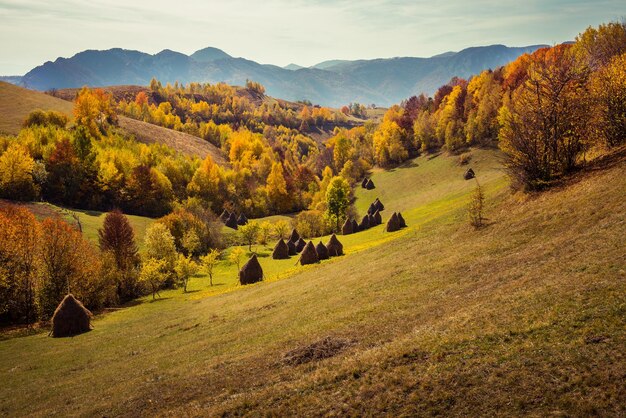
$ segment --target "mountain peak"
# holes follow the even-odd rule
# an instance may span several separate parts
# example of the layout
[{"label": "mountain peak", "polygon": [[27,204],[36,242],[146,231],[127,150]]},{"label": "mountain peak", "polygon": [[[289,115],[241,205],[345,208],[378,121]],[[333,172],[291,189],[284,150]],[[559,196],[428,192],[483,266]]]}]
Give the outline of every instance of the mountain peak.
[{"label": "mountain peak", "polygon": [[198,62],[210,62],[222,59],[232,58],[230,55],[221,50],[217,48],[211,47],[206,47],[195,52],[189,57]]}]

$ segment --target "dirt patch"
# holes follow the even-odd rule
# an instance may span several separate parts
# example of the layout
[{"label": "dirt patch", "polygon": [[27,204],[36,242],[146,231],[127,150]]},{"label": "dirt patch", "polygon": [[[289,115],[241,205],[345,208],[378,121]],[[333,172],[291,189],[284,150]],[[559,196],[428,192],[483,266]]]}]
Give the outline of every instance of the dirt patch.
[{"label": "dirt patch", "polygon": [[293,365],[298,365],[333,357],[354,344],[354,342],[350,340],[342,338],[328,336],[320,340],[309,345],[296,348],[284,354],[282,360],[282,364]]}]

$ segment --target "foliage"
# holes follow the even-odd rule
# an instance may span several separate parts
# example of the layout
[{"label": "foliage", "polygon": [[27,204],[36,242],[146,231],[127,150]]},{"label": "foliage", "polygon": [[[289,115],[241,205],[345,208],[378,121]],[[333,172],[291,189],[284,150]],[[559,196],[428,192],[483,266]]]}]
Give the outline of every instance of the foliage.
[{"label": "foliage", "polygon": [[186,293],[187,289],[188,283],[191,277],[198,273],[199,267],[196,262],[191,259],[191,257],[180,254],[179,253],[176,264],[175,269],[176,274],[179,281],[183,287],[183,292]]},{"label": "foliage", "polygon": [[335,226],[335,231],[339,231],[339,225],[346,219],[346,213],[350,203],[351,192],[349,183],[344,178],[337,176],[332,179],[326,191],[326,197],[327,217],[330,223]]},{"label": "foliage", "polygon": [[255,222],[250,222],[245,225],[239,226],[238,230],[243,240],[248,246],[249,251],[252,251],[251,245],[256,242],[260,229],[259,223]]},{"label": "foliage", "polygon": [[231,251],[228,256],[228,261],[232,264],[236,265],[238,271],[240,270],[240,266],[241,264],[242,258],[245,254],[245,250],[240,247],[236,247],[231,250]]},{"label": "foliage", "polygon": [[483,219],[484,202],[485,198],[483,190],[477,180],[476,182],[476,186],[474,190],[470,196],[470,201],[468,205],[468,213],[470,224],[475,228],[479,228],[483,226]]},{"label": "foliage", "polygon": [[218,262],[218,257],[220,256],[220,252],[215,249],[211,249],[207,254],[201,257],[201,262],[202,266],[209,277],[210,281],[210,286],[213,286],[213,276],[214,268]]},{"label": "foliage", "polygon": [[156,295],[160,296],[159,291],[164,284],[168,276],[165,259],[147,258],[142,262],[142,268],[139,275],[139,282],[151,291],[154,300]]}]

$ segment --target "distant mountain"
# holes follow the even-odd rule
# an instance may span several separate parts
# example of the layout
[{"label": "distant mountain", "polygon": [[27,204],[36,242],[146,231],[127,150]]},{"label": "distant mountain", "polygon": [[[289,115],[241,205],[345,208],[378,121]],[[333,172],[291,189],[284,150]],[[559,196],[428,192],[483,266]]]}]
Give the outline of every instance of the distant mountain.
[{"label": "distant mountain", "polygon": [[294,71],[305,68],[305,67],[292,63],[283,67],[284,69]]},{"label": "distant mountain", "polygon": [[88,50],[77,54],[70,58],[59,58],[35,68],[22,77],[21,84],[31,89],[46,90],[54,88],[73,88],[85,85],[96,86],[123,85],[127,84],[148,85],[153,76],[163,82],[224,82],[235,85],[244,85],[247,79],[258,81],[264,85],[269,95],[294,101],[306,99],[318,104],[337,107],[352,102],[356,102],[386,106],[396,103],[414,94],[424,93],[433,94],[437,88],[446,83],[454,76],[466,78],[489,68],[496,68],[516,59],[520,54],[533,52],[543,45],[514,48],[500,45],[464,49],[459,52],[449,52],[429,58],[417,58],[411,57],[352,61],[340,60],[325,61],[309,68],[283,68],[272,65],[264,65],[242,58],[235,58],[216,48],[205,48],[194,53],[190,56],[170,50],[164,50],[154,55],[141,52],[116,48],[104,51]]}]

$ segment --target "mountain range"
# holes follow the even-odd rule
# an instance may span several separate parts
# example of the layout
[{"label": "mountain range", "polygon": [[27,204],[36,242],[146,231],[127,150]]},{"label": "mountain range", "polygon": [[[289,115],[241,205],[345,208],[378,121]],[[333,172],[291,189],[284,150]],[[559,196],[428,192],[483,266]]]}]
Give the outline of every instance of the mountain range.
[{"label": "mountain range", "polygon": [[209,47],[188,55],[166,49],[154,55],[138,51],[117,48],[106,50],[87,50],[79,53],[70,58],[58,58],[53,62],[49,61],[33,69],[20,78],[12,77],[6,80],[32,89],[43,90],[80,87],[84,85],[93,86],[125,85],[129,84],[148,85],[153,76],[162,82],[224,82],[235,85],[243,85],[248,79],[263,83],[269,95],[295,101],[305,99],[317,104],[336,107],[353,102],[389,106],[415,94],[425,93],[432,95],[437,89],[455,76],[466,78],[489,68],[494,69],[514,60],[523,53],[530,53],[545,45],[537,45],[522,47],[509,47],[502,45],[466,48],[458,52],[448,52],[428,58],[406,57],[352,61],[346,60],[329,60],[307,68],[292,64],[286,67],[264,64],[242,58],[233,57],[220,49]]}]

